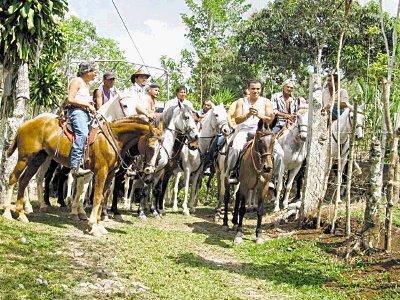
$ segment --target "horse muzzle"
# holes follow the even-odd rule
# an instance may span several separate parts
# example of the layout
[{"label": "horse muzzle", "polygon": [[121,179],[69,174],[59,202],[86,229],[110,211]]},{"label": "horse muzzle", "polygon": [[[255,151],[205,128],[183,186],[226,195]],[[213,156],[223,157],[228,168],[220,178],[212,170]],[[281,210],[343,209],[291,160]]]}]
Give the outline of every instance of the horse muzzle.
[{"label": "horse muzzle", "polygon": [[153,166],[146,166],[143,171],[146,175],[150,175],[150,174],[154,173],[155,169],[155,167]]},{"label": "horse muzzle", "polygon": [[229,126],[223,126],[222,130],[221,130],[223,135],[228,136],[231,132],[231,130]]},{"label": "horse muzzle", "polygon": [[191,150],[196,150],[198,147],[198,139],[197,139],[193,141],[188,143],[188,148]]},{"label": "horse muzzle", "polygon": [[272,167],[268,165],[264,165],[262,169],[264,173],[270,173],[272,171]]}]

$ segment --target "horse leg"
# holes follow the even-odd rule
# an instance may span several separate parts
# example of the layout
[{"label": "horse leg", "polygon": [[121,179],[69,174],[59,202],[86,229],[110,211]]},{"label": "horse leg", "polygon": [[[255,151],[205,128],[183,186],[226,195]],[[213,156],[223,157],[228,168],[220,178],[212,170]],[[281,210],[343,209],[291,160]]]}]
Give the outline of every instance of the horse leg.
[{"label": "horse leg", "polygon": [[47,190],[46,192],[46,184],[45,187],[45,191],[43,194],[43,181],[46,175],[51,163],[52,159],[51,157],[47,157],[43,164],[39,168],[36,175],[37,190],[38,200],[40,207],[41,210],[45,211],[50,204],[49,199],[49,194]]},{"label": "horse leg", "polygon": [[[200,175],[200,170],[193,174],[192,177],[192,182],[190,199],[189,203],[189,207],[192,211],[193,213],[195,210],[194,206],[195,208],[197,205],[197,195],[199,184],[199,183],[201,184],[202,179]],[[190,173],[189,176],[190,178]]]},{"label": "horse leg", "polygon": [[236,192],[235,195],[234,209],[233,214],[232,220],[233,226],[233,230],[237,230],[238,224],[238,219],[240,203],[241,198],[240,197],[239,192]]},{"label": "horse leg", "polygon": [[39,153],[27,166],[25,170],[19,179],[18,193],[17,195],[16,210],[19,214],[18,220],[22,222],[30,222],[26,216],[24,208],[25,190],[30,180],[35,174],[39,168],[45,160],[48,154],[43,153]]},{"label": "horse leg", "polygon": [[[45,180],[44,199],[45,203],[49,206],[51,206],[50,201],[50,183],[53,177],[53,176],[58,164],[57,162],[51,159],[50,158],[50,163],[46,173],[45,174],[44,178]],[[47,157],[46,161],[48,159]]]},{"label": "horse leg", "polygon": [[280,207],[279,203],[282,190],[283,182],[283,172],[281,172],[278,177],[277,183],[275,187],[275,197],[274,201],[275,205],[274,212],[279,212],[280,208]]},{"label": "horse leg", "polygon": [[123,180],[126,172],[126,170],[122,168],[120,168],[115,175],[115,179],[113,191],[113,195],[112,202],[111,211],[113,214],[115,219],[120,220],[122,220],[121,214],[118,209],[118,199],[120,190],[122,187]]},{"label": "horse leg", "polygon": [[104,202],[104,198],[103,193],[107,175],[107,169],[108,168],[104,167],[98,170],[95,174],[94,181],[94,201],[91,213],[88,222],[88,226],[90,230],[89,234],[96,236],[101,236],[102,234],[101,230],[98,225],[100,221],[101,217],[101,209]]},{"label": "horse leg", "polygon": [[224,211],[223,224],[223,228],[226,232],[227,231],[229,230],[228,219],[229,204],[230,198],[230,185],[225,179],[225,186],[224,205]]},{"label": "horse leg", "polygon": [[71,208],[70,219],[75,220],[73,221],[78,221],[80,220],[79,215],[80,208],[81,206],[81,202],[83,202],[83,198],[82,195],[84,187],[84,180],[82,177],[78,177],[76,178],[75,179],[75,193],[73,199],[72,197]]},{"label": "horse leg", "polygon": [[178,203],[177,197],[179,190],[179,182],[181,175],[182,177],[182,172],[177,172],[175,175],[173,190],[172,196],[173,202],[173,206],[172,208],[173,212],[177,212],[178,210]]},{"label": "horse leg", "polygon": [[246,212],[246,200],[244,196],[240,190],[236,193],[236,200],[238,203],[238,208],[240,205],[239,214],[239,221],[237,227],[236,235],[235,236],[234,243],[240,244],[243,241],[242,236],[242,229],[244,216]]},{"label": "horse leg", "polygon": [[129,197],[129,193],[130,183],[132,182],[131,178],[128,174],[128,171],[125,175],[124,190],[123,202],[124,202],[123,208],[127,210],[130,210],[131,206],[131,197]]},{"label": "horse leg", "polygon": [[209,201],[208,199],[212,181],[214,174],[213,172],[208,178],[206,186],[207,187],[206,192],[204,203],[205,206],[208,206],[209,205]]},{"label": "horse leg", "polygon": [[[262,222],[262,218],[264,211],[264,204],[262,193],[258,192],[260,191],[255,191],[255,192],[257,195],[257,207],[257,218],[256,237],[256,244],[263,244],[264,242],[262,234],[262,230],[261,228]],[[268,192],[268,188],[267,186],[267,190]]]},{"label": "horse leg", "polygon": [[66,181],[68,177],[68,173],[70,172],[70,169],[66,167],[61,167],[60,173],[58,177],[58,200],[57,199],[58,204],[62,207],[66,207],[67,205],[65,201],[64,200],[64,191],[65,181]]},{"label": "horse leg", "polygon": [[[105,181],[103,189],[102,198],[102,203],[103,207],[106,206],[105,202],[107,194],[108,194],[114,178],[115,171],[111,171],[113,172],[109,173]],[[97,230],[102,234],[108,234],[108,232],[103,223],[101,220],[102,211],[103,210],[99,209],[97,218],[98,222],[97,226],[98,226]]]},{"label": "horse leg", "polygon": [[214,221],[217,222],[219,221],[221,212],[221,207],[222,199],[224,199],[225,191],[224,178],[223,174],[225,174],[221,171],[220,170],[217,174],[217,188],[218,190],[217,201],[215,209]]},{"label": "horse leg", "polygon": [[190,214],[187,204],[188,193],[189,189],[190,171],[190,169],[189,168],[185,168],[184,173],[185,186],[184,187],[184,200],[182,204],[183,212],[184,215],[189,216]]},{"label": "horse leg", "polygon": [[86,197],[86,195],[89,190],[91,191],[91,186],[92,174],[88,174],[84,176],[83,176],[81,180],[82,180],[82,192],[80,196],[78,208],[78,216],[80,220],[88,220],[86,213],[84,209],[84,201]]},{"label": "horse leg", "polygon": [[301,167],[301,164],[294,169],[288,171],[288,176],[286,186],[286,190],[284,195],[283,206],[285,210],[288,206],[290,194],[292,187],[294,179]]}]

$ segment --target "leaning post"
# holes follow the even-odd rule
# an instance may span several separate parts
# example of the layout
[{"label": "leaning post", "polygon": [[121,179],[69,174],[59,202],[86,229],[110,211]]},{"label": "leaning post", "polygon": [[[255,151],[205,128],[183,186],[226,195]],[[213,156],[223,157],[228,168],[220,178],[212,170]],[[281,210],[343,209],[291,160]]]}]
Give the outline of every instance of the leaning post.
[{"label": "leaning post", "polygon": [[310,79],[309,96],[309,119],[306,166],[305,175],[302,193],[302,204],[300,210],[300,225],[307,218],[315,216],[316,214],[319,203],[322,203],[324,191],[324,179],[326,171],[327,159],[327,152],[328,138],[327,123],[328,115],[323,108],[322,101],[322,80],[320,74],[313,74]]}]

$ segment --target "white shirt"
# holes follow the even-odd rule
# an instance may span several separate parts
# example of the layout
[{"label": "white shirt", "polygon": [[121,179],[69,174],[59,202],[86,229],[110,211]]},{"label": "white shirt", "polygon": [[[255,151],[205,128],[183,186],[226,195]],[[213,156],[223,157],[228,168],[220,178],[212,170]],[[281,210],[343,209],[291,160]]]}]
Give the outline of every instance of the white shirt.
[{"label": "white shirt", "polygon": [[[332,98],[329,89],[324,89],[323,93],[322,94],[322,103],[324,108],[330,105]],[[341,89],[340,94],[340,102],[345,102],[347,103],[349,98],[347,90],[343,89]],[[336,96],[336,100],[335,98],[334,106],[338,105],[337,104],[337,100],[338,96],[337,90],[335,94]]]},{"label": "white shirt", "polygon": [[[173,99],[166,102],[164,109],[165,112],[168,108],[169,108],[173,106],[177,106],[179,101],[177,97]],[[183,104],[189,107],[193,110],[194,110],[193,105],[191,102],[186,99],[180,104]]]}]

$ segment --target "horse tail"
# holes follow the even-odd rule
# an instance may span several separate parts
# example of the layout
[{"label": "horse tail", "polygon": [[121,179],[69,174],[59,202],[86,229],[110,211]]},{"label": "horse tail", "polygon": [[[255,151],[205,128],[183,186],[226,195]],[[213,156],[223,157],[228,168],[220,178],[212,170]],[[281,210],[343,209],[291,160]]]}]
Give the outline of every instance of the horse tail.
[{"label": "horse tail", "polygon": [[9,157],[13,154],[17,147],[17,135],[16,135],[11,143],[11,144],[8,149],[7,152],[7,157]]}]

